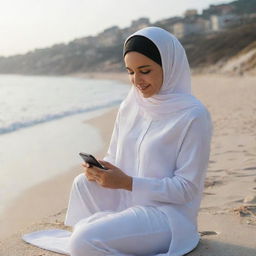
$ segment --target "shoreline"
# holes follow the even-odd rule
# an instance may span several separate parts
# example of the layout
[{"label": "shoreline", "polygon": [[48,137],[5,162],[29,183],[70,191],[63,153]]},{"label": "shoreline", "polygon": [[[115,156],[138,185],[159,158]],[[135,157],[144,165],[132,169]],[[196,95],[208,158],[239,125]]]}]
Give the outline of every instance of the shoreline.
[{"label": "shoreline", "polygon": [[124,72],[101,72],[103,73],[97,72],[89,72],[87,73],[76,73],[68,74],[67,76],[78,78],[87,79],[91,79],[108,80],[113,80],[117,81],[130,85],[130,82],[128,74]]},{"label": "shoreline", "polygon": [[[205,185],[204,194],[198,217],[198,226],[201,233],[201,239],[198,247],[188,256],[198,256],[202,255],[213,256],[219,255],[246,256],[254,256],[256,252],[256,246],[254,239],[256,232],[256,151],[255,143],[256,139],[256,122],[255,118],[256,110],[256,98],[255,77],[251,76],[235,77],[212,75],[196,75],[192,76],[193,92],[208,108],[212,116],[214,130],[210,160]],[[63,199],[55,209],[48,207],[48,213],[42,213],[43,218],[30,223],[0,242],[0,256],[38,256],[42,255],[46,256],[61,255],[49,251],[45,251],[25,243],[21,239],[21,235],[33,231],[51,228],[68,229],[63,224],[67,203]],[[104,155],[107,149],[117,109],[113,109],[105,114],[87,121],[94,127],[98,127],[104,142],[103,148],[97,154],[98,158]],[[66,191],[69,191],[72,180],[67,180],[73,178],[66,178],[68,185],[64,185],[64,181],[59,180],[59,187],[52,179],[52,186],[61,190],[66,186]],[[104,74],[97,74],[91,79],[107,79]],[[112,73],[110,79],[121,81],[120,73],[116,78]],[[49,184],[44,184],[41,190],[49,189]],[[49,206],[46,201],[42,203],[45,207]],[[71,169],[70,174],[75,176],[75,172]],[[30,196],[38,197],[30,191]],[[124,80],[127,74],[122,74]]]}]

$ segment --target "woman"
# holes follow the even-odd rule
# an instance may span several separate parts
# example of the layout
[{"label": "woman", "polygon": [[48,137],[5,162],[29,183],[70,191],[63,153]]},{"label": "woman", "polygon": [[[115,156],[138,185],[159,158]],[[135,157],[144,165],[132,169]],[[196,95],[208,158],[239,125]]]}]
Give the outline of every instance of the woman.
[{"label": "woman", "polygon": [[178,256],[186,254],[195,248],[200,240],[197,230],[197,216],[204,186],[204,180],[209,158],[212,127],[209,114],[205,107],[191,94],[190,72],[185,51],[177,39],[167,31],[156,27],[149,27],[138,31],[129,37],[124,44],[124,60],[132,85],[130,92],[119,108],[108,152],[102,164],[109,169],[105,171],[84,164],[84,174],[79,175],[74,181],[70,196],[70,200],[66,217],[65,224],[75,228],[69,242],[69,248],[71,256],[118,255],[159,255]]}]

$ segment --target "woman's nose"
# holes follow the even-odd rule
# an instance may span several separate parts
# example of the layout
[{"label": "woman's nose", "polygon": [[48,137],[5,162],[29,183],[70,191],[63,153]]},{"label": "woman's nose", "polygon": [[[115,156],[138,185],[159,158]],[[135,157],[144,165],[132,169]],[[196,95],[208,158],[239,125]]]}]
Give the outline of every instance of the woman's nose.
[{"label": "woman's nose", "polygon": [[137,85],[141,84],[143,80],[140,74],[136,73],[134,73],[134,84]]}]

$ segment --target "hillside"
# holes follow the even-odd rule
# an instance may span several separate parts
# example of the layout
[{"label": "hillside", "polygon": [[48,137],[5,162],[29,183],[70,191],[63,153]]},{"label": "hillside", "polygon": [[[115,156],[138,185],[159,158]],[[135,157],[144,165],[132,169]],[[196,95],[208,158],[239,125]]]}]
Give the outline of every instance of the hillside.
[{"label": "hillside", "polygon": [[229,59],[222,67],[218,69],[219,72],[225,74],[239,74],[241,75],[247,73],[254,75],[256,75],[256,41],[254,41],[254,42],[240,52],[236,55]]},{"label": "hillside", "polygon": [[[183,39],[182,42],[186,50],[191,67],[196,71],[224,72],[225,70],[229,73],[241,74],[242,73],[254,73],[256,70],[255,60],[252,60],[256,57],[253,53],[256,49],[256,22],[251,24],[247,24],[237,27],[228,30],[221,33],[204,36],[191,37]],[[221,69],[230,61],[234,61],[237,57],[241,58],[241,63],[236,65],[232,69],[230,65],[228,69]],[[244,60],[242,61],[244,55],[248,54],[248,58],[244,57]],[[251,52],[252,56],[249,57],[248,52]]]}]

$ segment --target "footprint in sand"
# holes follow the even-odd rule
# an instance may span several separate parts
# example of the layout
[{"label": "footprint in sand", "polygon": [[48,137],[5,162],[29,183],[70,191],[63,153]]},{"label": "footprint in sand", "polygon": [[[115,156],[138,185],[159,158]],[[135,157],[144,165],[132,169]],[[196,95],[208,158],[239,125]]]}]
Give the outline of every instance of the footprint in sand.
[{"label": "footprint in sand", "polygon": [[214,172],[221,172],[226,170],[222,169],[218,169],[216,170],[209,170],[207,171]]},{"label": "footprint in sand", "polygon": [[202,194],[207,195],[217,195],[215,193],[205,192]]},{"label": "footprint in sand", "polygon": [[255,176],[255,174],[250,174],[246,175],[235,175],[235,177],[244,177]]},{"label": "footprint in sand", "polygon": [[220,181],[215,180],[211,181],[207,180],[205,182],[205,188],[212,187],[217,185],[221,185],[223,183]]},{"label": "footprint in sand", "polygon": [[243,170],[256,170],[256,166],[253,167],[243,168]]},{"label": "footprint in sand", "polygon": [[256,192],[256,187],[252,187],[254,188],[251,188],[251,192],[252,191]]},{"label": "footprint in sand", "polygon": [[226,170],[227,175],[236,175],[238,173],[236,171],[232,171]]},{"label": "footprint in sand", "polygon": [[237,208],[233,209],[233,212],[241,217],[248,217],[253,216],[255,219],[256,213],[256,205],[249,205],[247,206],[243,205]]},{"label": "footprint in sand", "polygon": [[213,231],[202,231],[200,232],[199,232],[201,236],[206,236],[217,235],[220,233]]},{"label": "footprint in sand", "polygon": [[221,154],[232,153],[241,153],[241,151],[235,150],[228,150],[226,151],[225,151]]}]

